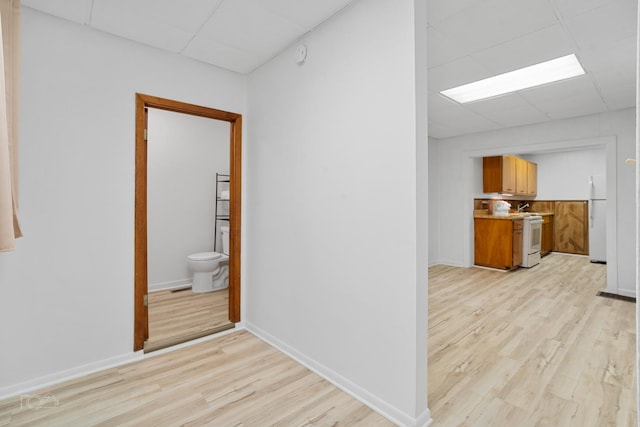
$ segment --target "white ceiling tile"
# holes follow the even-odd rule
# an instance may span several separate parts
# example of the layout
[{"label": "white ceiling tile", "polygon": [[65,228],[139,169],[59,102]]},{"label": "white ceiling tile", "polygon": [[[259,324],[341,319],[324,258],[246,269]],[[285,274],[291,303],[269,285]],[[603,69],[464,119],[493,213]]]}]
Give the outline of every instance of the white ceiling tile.
[{"label": "white ceiling tile", "polygon": [[482,0],[447,0],[443,1],[437,0],[438,1],[427,0],[427,19],[429,23],[437,23],[458,13],[480,2]]},{"label": "white ceiling tile", "polygon": [[225,1],[218,9],[214,15],[201,29],[200,35],[219,43],[242,51],[260,53],[268,58],[274,55],[306,32],[304,28],[266,10],[253,6],[250,0],[236,0],[232,1]]},{"label": "white ceiling tile", "polygon": [[462,129],[463,128],[467,130],[474,129],[481,131],[500,128],[500,125],[485,118],[466,108],[455,102],[448,99],[442,95],[438,94],[429,94],[428,100],[429,120],[431,120],[445,126],[450,126]]},{"label": "white ceiling tile", "polygon": [[634,36],[637,31],[637,4],[636,0],[618,0],[573,17],[566,19],[565,24],[567,29],[573,36],[580,49],[585,50],[594,49],[605,46],[611,43]]},{"label": "white ceiling tile", "polygon": [[635,105],[636,67],[636,38],[632,37],[611,44],[599,49],[583,52],[581,60],[587,72],[593,77],[606,104],[612,110],[631,107]]},{"label": "white ceiling tile", "polygon": [[435,67],[429,69],[428,76],[428,82],[429,90],[433,92],[437,92],[468,83],[491,76],[490,72],[470,57],[464,57],[457,60]]},{"label": "white ceiling tile", "polygon": [[598,113],[608,110],[589,76],[582,76],[568,80],[526,90],[519,92],[521,96],[538,109],[553,119],[560,119]]},{"label": "white ceiling tile", "polygon": [[636,48],[637,44],[636,37],[634,36],[607,45],[606,47],[583,51],[580,55],[580,59],[587,73],[596,73],[606,70],[616,73],[635,74],[636,60]]},{"label": "white ceiling tile", "polygon": [[613,1],[619,1],[617,0],[550,0],[550,1],[563,17],[570,17],[595,9]]},{"label": "white ceiling tile", "polygon": [[440,32],[451,39],[462,43],[473,51],[490,48],[507,41],[552,25],[557,22],[557,17],[548,2],[525,0],[485,0],[441,22],[432,25]]},{"label": "white ceiling tile", "polygon": [[494,74],[499,74],[571,54],[575,53],[574,44],[568,39],[559,23],[517,38],[488,49],[474,53],[470,56]]},{"label": "white ceiling tile", "polygon": [[[144,4],[145,8],[146,16],[151,20],[165,23],[187,31],[194,32],[198,30],[205,22],[219,7],[223,0],[180,0],[179,2],[174,0],[144,0],[148,5],[139,2],[142,0],[136,0],[133,4]],[[132,0],[119,0],[130,4]],[[106,1],[113,2],[113,0],[107,0]]]},{"label": "white ceiling tile", "polygon": [[[434,92],[428,94],[428,107],[430,111],[433,110],[434,114],[438,112],[445,112],[447,111],[454,112],[458,111],[461,107],[461,105],[454,101],[438,93],[432,93]],[[434,115],[433,117],[430,113],[430,118],[436,117]]]},{"label": "white ceiling tile", "polygon": [[173,52],[179,52],[187,43],[191,37],[191,33],[154,21],[142,21],[130,15],[118,16],[114,16],[108,13],[102,13],[93,16],[92,23],[93,28],[110,33],[119,35],[119,36],[155,47]]},{"label": "white ceiling tile", "polygon": [[20,5],[29,7],[51,15],[81,24],[88,24],[91,10],[91,0],[22,0]]},{"label": "white ceiling tile", "polygon": [[510,94],[490,99],[466,104],[466,107],[472,111],[494,122],[506,127],[522,125],[550,120],[546,115],[534,107],[517,94]]},{"label": "white ceiling tile", "polygon": [[202,36],[196,36],[184,50],[182,54],[188,57],[207,63],[238,72],[247,73],[259,66],[260,62],[254,53],[246,52],[221,44]]},{"label": "white ceiling tile", "polygon": [[249,0],[252,5],[284,18],[291,22],[296,24],[308,30],[312,29],[352,2],[354,0],[325,0],[321,1],[313,0]]},{"label": "white ceiling tile", "polygon": [[178,2],[174,0],[94,0],[93,13],[94,17],[103,21],[109,19],[125,18],[129,21],[154,22],[157,26],[172,27],[193,33],[197,31],[219,6],[223,0],[182,0]]},{"label": "white ceiling tile", "polygon": [[[607,81],[601,88],[602,96],[609,110],[616,110],[634,107],[636,102],[636,96],[635,92],[626,89],[618,83],[609,85]],[[631,85],[631,81],[627,84]]]},{"label": "white ceiling tile", "polygon": [[465,49],[458,43],[443,35],[436,29],[430,26],[427,30],[427,53],[428,67],[431,68],[447,63],[460,58],[471,53],[466,49]]},{"label": "white ceiling tile", "polygon": [[94,28],[159,48],[175,52],[180,52],[192,38],[194,34],[222,1],[189,0],[178,3],[168,0],[157,1],[153,0],[94,0],[92,19],[91,23]]},{"label": "white ceiling tile", "polygon": [[607,90],[604,96],[606,102],[609,109],[613,111],[623,109],[635,107],[636,103],[636,98],[635,93],[631,92],[627,90],[622,90],[619,85],[614,88],[610,90]]}]

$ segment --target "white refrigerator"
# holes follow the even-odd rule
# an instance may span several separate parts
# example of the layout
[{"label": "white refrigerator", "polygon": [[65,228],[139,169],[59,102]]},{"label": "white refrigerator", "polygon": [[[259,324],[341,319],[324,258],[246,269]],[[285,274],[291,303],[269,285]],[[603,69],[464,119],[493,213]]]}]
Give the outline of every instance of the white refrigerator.
[{"label": "white refrigerator", "polygon": [[606,175],[594,175],[589,177],[590,189],[589,212],[589,255],[591,262],[606,263]]}]

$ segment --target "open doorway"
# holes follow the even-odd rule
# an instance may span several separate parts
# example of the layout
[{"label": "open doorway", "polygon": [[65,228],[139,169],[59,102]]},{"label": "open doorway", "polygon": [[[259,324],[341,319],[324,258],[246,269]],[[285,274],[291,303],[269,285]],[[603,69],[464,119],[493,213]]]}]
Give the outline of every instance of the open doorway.
[{"label": "open doorway", "polygon": [[[541,184],[545,189],[544,194],[535,200],[573,200],[565,194],[576,194],[576,200],[587,201],[589,197],[589,186],[588,175],[597,174],[604,174],[606,178],[607,203],[606,208],[606,235],[611,237],[606,238],[606,287],[604,291],[608,293],[623,294],[618,283],[618,252],[615,240],[618,219],[617,214],[617,140],[613,135],[593,138],[551,142],[466,151],[461,153],[463,166],[462,193],[462,206],[466,206],[464,214],[469,218],[473,218],[474,203],[469,203],[477,196],[482,197],[482,163],[480,159],[484,156],[500,155],[507,151],[513,153],[519,153],[530,159],[536,160],[543,156],[547,157],[545,163],[559,163],[555,167],[545,166],[538,175],[546,181]],[[583,159],[596,157],[596,153],[602,157],[597,167],[593,165],[575,166],[568,173],[575,175],[581,170],[584,176],[571,185],[568,179],[558,172],[569,161],[577,162],[581,154]],[[464,240],[464,266],[472,266],[474,257],[474,244],[473,221],[463,222],[463,227],[466,238]],[[575,153],[571,160],[567,160],[562,153]],[[561,190],[564,185],[569,187],[565,190]],[[564,184],[557,184],[560,180]]]},{"label": "open doorway", "polygon": [[[238,114],[146,95],[136,94],[136,148],[135,247],[135,278],[134,282],[135,304],[134,349],[148,351],[161,347],[144,345],[149,338],[149,295],[148,291],[149,281],[148,196],[149,175],[148,164],[148,110],[152,109],[184,114],[228,122],[229,141],[228,154],[229,162],[228,191],[230,195],[228,202],[228,231],[229,235],[228,260],[229,281],[227,305],[228,311],[228,321],[234,323],[240,321],[240,256],[241,150],[241,137],[242,117]],[[215,332],[220,329],[210,328],[205,332],[187,334],[181,339],[184,341]],[[220,304],[220,301],[205,301],[204,304]]]},{"label": "open doorway", "polygon": [[[232,328],[234,324],[228,320],[228,239],[223,239],[221,234],[228,235],[229,215],[228,209],[229,199],[228,182],[230,158],[229,122],[154,108],[147,108],[147,225],[148,313],[149,335],[144,345],[145,353]],[[195,270],[202,271],[197,273],[199,278],[194,280]]]}]

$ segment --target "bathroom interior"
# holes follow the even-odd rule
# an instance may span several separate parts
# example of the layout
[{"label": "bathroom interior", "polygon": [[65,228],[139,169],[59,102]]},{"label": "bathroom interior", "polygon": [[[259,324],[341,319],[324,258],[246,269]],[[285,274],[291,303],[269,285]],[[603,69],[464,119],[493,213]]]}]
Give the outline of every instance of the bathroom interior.
[{"label": "bathroom interior", "polygon": [[145,351],[152,351],[215,333],[233,327],[228,315],[229,253],[229,205],[230,201],[229,178],[230,153],[229,140],[229,122],[159,109],[148,108],[147,158],[148,288],[149,337],[145,344]]}]

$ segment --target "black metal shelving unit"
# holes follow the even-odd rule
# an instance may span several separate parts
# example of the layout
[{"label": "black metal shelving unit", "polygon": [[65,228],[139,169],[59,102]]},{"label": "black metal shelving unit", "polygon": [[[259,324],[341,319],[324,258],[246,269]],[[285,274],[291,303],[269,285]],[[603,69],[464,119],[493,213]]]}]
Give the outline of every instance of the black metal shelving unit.
[{"label": "black metal shelving unit", "polygon": [[227,214],[219,214],[220,208],[219,204],[224,202],[228,203],[231,199],[222,199],[220,195],[222,188],[226,187],[227,192],[229,190],[230,176],[229,174],[224,174],[216,173],[216,188],[215,192],[216,198],[215,209],[214,216],[215,214],[214,229],[214,252],[217,252],[217,237],[218,221],[225,221],[229,222],[230,218],[227,203]]}]

